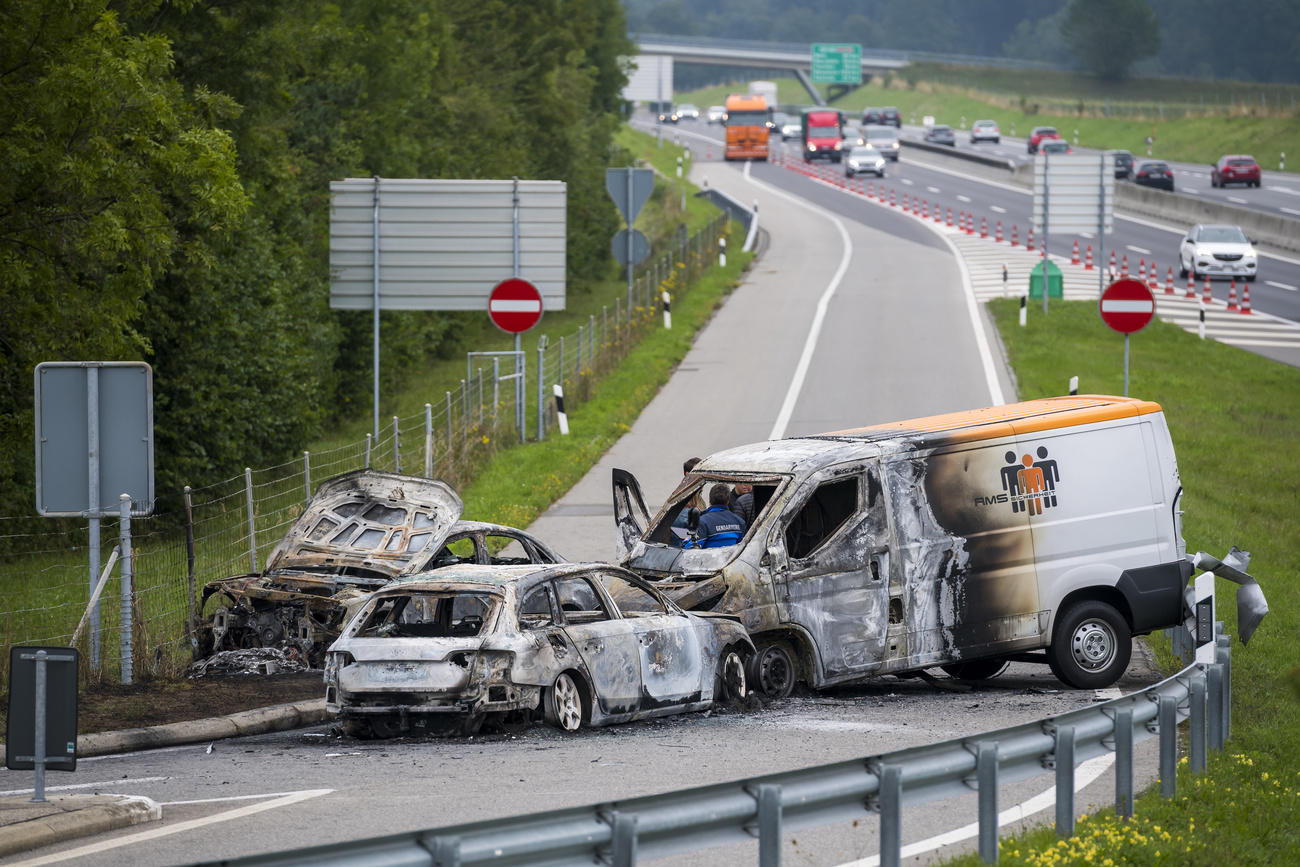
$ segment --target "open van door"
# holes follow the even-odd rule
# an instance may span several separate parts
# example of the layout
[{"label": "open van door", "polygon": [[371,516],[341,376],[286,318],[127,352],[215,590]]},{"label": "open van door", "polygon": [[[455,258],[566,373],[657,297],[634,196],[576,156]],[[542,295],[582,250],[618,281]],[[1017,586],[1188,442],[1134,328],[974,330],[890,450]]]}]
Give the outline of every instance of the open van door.
[{"label": "open van door", "polygon": [[629,472],[614,467],[612,471],[613,498],[616,527],[616,546],[619,556],[619,562],[624,562],[629,558],[636,543],[644,534],[649,524],[649,516],[638,480]]}]

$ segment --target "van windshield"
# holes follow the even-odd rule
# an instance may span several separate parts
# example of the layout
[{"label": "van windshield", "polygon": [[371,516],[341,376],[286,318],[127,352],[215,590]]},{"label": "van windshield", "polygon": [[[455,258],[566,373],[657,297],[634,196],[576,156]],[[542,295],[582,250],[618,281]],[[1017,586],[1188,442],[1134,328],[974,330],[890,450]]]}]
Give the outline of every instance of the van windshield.
[{"label": "van windshield", "polygon": [[743,520],[746,526],[737,542],[748,536],[749,529],[762,518],[764,511],[780,486],[780,480],[772,478],[754,479],[737,476],[724,476],[714,473],[696,475],[692,473],[686,477],[669,499],[659,520],[643,537],[644,541],[676,547],[685,547],[698,532],[691,525],[691,509],[702,515],[709,506],[709,495],[714,485],[722,485],[729,489],[728,501],[725,507]]}]

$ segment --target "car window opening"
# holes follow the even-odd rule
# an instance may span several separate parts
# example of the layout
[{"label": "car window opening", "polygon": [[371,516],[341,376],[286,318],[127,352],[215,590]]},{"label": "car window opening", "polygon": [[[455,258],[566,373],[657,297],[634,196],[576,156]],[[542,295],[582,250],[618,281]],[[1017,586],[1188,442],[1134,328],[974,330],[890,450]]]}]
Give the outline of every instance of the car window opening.
[{"label": "car window opening", "polygon": [[823,483],[793,517],[786,529],[786,545],[790,558],[802,559],[811,555],[828,539],[857,511],[859,499],[859,478],[855,477]]},{"label": "car window opening", "polygon": [[356,636],[364,638],[441,638],[478,636],[497,602],[492,596],[482,593],[462,592],[458,593],[425,593],[385,596],[371,603]]},{"label": "car window opening", "polygon": [[590,583],[579,577],[557,579],[556,589],[561,609],[564,613],[565,621],[571,624],[596,622],[610,619],[611,615],[605,604]]},{"label": "car window opening", "polygon": [[[689,537],[686,512],[691,508],[697,508],[702,512],[707,506],[705,499],[708,487],[717,482],[723,482],[732,485],[748,481],[736,478],[720,478],[716,476],[697,476],[691,473],[678,489],[677,495],[665,512],[664,517],[652,530],[643,537],[647,542],[679,546]],[[758,522],[764,510],[776,491],[777,485],[771,482],[752,483],[753,505],[753,520],[749,522],[749,527]],[[747,525],[745,535],[749,534]]]}]

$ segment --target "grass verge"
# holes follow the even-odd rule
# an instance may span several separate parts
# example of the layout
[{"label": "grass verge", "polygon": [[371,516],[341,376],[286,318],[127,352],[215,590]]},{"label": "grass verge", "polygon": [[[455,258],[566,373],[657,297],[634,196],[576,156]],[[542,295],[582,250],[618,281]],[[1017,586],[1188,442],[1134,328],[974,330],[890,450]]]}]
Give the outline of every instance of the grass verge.
[{"label": "grass verge", "polygon": [[[1211,755],[1208,773],[1194,776],[1181,764],[1176,798],[1162,799],[1156,789],[1137,799],[1134,820],[1121,822],[1109,810],[1083,818],[1073,839],[1059,840],[1050,825],[1001,840],[1000,863],[1014,865],[1113,864],[1300,864],[1300,774],[1295,757],[1300,744],[1300,632],[1300,529],[1295,516],[1300,499],[1300,455],[1295,434],[1300,421],[1300,371],[1219,343],[1200,340],[1172,324],[1156,322],[1131,338],[1131,394],[1162,403],[1172,432],[1184,488],[1184,531],[1189,549],[1223,554],[1232,543],[1252,552],[1251,568],[1269,599],[1270,613],[1247,648],[1233,641],[1232,736],[1224,753]],[[1081,392],[1121,392],[1123,339],[1100,322],[1093,302],[1059,302],[1046,317],[1032,312],[1027,328],[1018,327],[1018,303],[1009,299],[990,304],[1025,400],[1063,393],[1070,376],[1079,375]],[[1219,617],[1236,633],[1234,584],[1218,580]],[[1180,667],[1158,635],[1152,642],[1167,672]],[[944,863],[972,866],[981,862],[973,855]]]}]

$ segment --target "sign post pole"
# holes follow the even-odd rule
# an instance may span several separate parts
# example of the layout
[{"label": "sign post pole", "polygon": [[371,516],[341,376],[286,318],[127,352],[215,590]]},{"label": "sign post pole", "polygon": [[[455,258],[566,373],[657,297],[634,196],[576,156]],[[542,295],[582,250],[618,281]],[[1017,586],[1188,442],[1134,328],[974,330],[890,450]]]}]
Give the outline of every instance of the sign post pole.
[{"label": "sign post pole", "polygon": [[45,803],[45,785],[47,750],[46,737],[47,693],[47,661],[48,653],[42,649],[34,653],[35,679],[35,691],[34,714],[35,719],[34,740],[34,792],[31,803]]},{"label": "sign post pole", "polygon": [[374,187],[373,218],[373,285],[372,296],[373,328],[373,432],[375,442],[379,440],[380,336],[380,234],[379,230],[380,214],[380,177],[376,175],[373,179]]},{"label": "sign post pole", "polygon": [[1043,280],[1042,284],[1043,290],[1043,314],[1048,314],[1048,247],[1050,218],[1049,213],[1049,192],[1050,184],[1045,180],[1050,177],[1049,170],[1049,153],[1045,150],[1041,150],[1041,156],[1043,160],[1045,181],[1043,191],[1042,264]]},{"label": "sign post pole", "polygon": [[[627,271],[627,298],[629,317],[633,308],[633,274],[635,261],[633,253],[634,234],[631,230],[635,215],[634,213],[628,221],[628,228],[626,248],[627,258],[625,264]],[[626,201],[630,203],[634,202],[633,182],[634,178],[632,169],[630,167],[626,172]]]},{"label": "sign post pole", "polygon": [[1130,349],[1130,335],[1125,332],[1124,339],[1123,388],[1123,396],[1127,398],[1129,391],[1129,371]]},{"label": "sign post pole", "polygon": [[[93,595],[98,580],[100,564],[100,494],[99,490],[100,472],[99,459],[100,443],[99,420],[99,371],[97,367],[91,366],[86,369],[87,413],[88,501],[88,550],[90,591]],[[90,630],[90,668],[97,669],[100,664],[101,624],[99,603],[96,599],[91,613]]]}]

